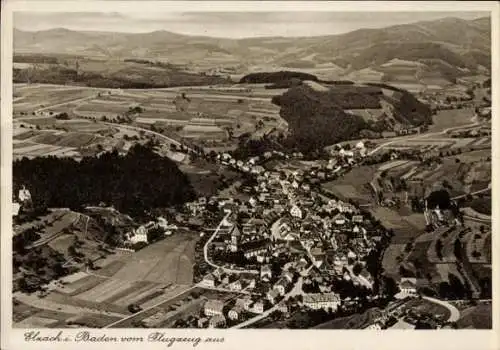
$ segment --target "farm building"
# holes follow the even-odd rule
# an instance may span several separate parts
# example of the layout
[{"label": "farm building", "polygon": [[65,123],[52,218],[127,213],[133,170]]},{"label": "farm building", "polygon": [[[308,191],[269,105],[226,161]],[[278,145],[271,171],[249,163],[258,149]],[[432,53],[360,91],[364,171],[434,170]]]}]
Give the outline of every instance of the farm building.
[{"label": "farm building", "polygon": [[334,293],[315,293],[313,294],[305,294],[303,297],[303,302],[305,306],[314,309],[327,309],[331,308],[335,311],[340,304],[340,299],[338,295]]},{"label": "farm building", "polygon": [[217,315],[221,315],[223,314],[223,310],[224,304],[222,301],[218,300],[209,300],[205,303],[204,307],[204,311],[205,315],[210,316]]},{"label": "farm building", "polygon": [[400,290],[402,294],[407,296],[416,295],[417,291],[416,286],[416,278],[401,278],[399,285]]},{"label": "farm building", "polygon": [[30,191],[23,186],[19,191],[18,197],[20,202],[23,203],[30,201],[31,201],[31,195]]},{"label": "farm building", "polygon": [[264,305],[263,301],[259,300],[260,301],[256,301],[252,306],[250,311],[260,314],[264,312]]},{"label": "farm building", "polygon": [[225,326],[226,322],[226,321],[225,317],[221,314],[218,314],[214,316],[209,320],[209,327],[212,328],[222,327]]},{"label": "farm building", "polygon": [[215,277],[211,274],[207,274],[209,275],[204,276],[200,284],[201,284],[208,287],[214,287],[215,285]]}]

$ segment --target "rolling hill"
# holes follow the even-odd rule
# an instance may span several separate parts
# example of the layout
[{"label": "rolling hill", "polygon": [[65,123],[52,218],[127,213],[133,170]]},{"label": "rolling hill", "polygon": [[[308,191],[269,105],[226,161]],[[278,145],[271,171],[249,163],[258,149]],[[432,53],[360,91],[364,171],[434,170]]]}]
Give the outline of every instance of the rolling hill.
[{"label": "rolling hill", "polygon": [[[61,28],[36,32],[14,31],[14,53],[67,54],[106,59],[145,58],[195,67],[202,69],[215,66],[241,67],[244,73],[248,73],[253,66],[270,66],[308,70],[329,67],[339,74],[344,75],[370,68],[382,72],[383,76],[392,73],[382,66],[395,59],[421,63],[418,73],[424,76],[432,74],[451,80],[460,75],[490,70],[491,52],[491,27],[489,18],[466,20],[455,18],[447,18],[438,20],[399,25],[378,29],[362,29],[339,35],[291,38],[277,37],[238,39],[225,39],[184,35],[163,31],[136,34],[99,32],[79,32]],[[416,72],[415,67],[408,67],[408,75],[415,76]]]},{"label": "rolling hill", "polygon": [[272,102],[280,107],[280,116],[287,121],[291,134],[289,139],[294,147],[299,147],[301,151],[306,152],[331,144],[359,137],[363,133],[374,133],[399,127],[407,128],[432,123],[430,108],[416,99],[412,94],[404,90],[393,88],[387,85],[331,84],[306,81],[299,85],[291,87],[281,95],[273,97]]}]

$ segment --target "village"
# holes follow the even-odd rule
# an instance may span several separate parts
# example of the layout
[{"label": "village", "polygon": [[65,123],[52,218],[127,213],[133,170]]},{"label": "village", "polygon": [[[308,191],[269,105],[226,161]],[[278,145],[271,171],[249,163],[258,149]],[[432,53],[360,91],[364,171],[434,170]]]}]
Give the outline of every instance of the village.
[{"label": "village", "polygon": [[[341,176],[370,157],[364,142],[360,141],[351,147],[338,145],[331,150],[328,159],[304,161],[301,153],[268,152],[259,157],[252,157],[245,161],[237,160],[227,153],[217,155],[216,160],[221,166],[230,167],[242,174],[245,180],[237,184],[228,196],[200,197],[186,204],[184,211],[176,216],[176,220],[168,220],[162,216],[129,230],[117,250],[133,252],[181,231],[181,225],[214,212],[220,220],[213,232],[203,231],[199,234],[203,247],[196,252],[194,295],[190,294],[168,312],[163,311],[137,318],[140,325],[147,327],[157,327],[170,318],[175,319],[173,327],[218,328],[242,328],[268,321],[284,320],[299,312],[330,320],[342,315],[360,312],[368,305],[375,306],[382,299],[387,297],[380,288],[377,255],[382,252],[390,234],[369,212],[349,201],[343,201],[322,190],[321,183]],[[401,320],[406,325],[424,319],[438,328],[447,323],[443,317],[417,313],[403,305],[410,300],[418,297],[416,279],[403,277],[396,282],[397,300],[391,299],[383,315],[375,317],[366,328],[375,329],[389,328]],[[14,216],[21,206],[28,206],[31,199],[30,191],[23,187],[14,203]],[[139,314],[143,309],[131,303],[129,311]],[[177,307],[191,310],[173,316]],[[390,158],[395,160],[396,154],[392,151]]]},{"label": "village", "polygon": [[[323,311],[333,315],[341,308],[352,309],[362,299],[374,300],[380,297],[374,290],[375,276],[370,275],[367,257],[376,249],[387,234],[369,215],[350,203],[325,196],[317,191],[317,182],[337,176],[345,169],[353,166],[368,154],[362,141],[354,149],[348,151],[339,146],[328,161],[314,162],[307,168],[297,169],[288,165],[293,162],[284,162],[269,171],[259,164],[268,159],[302,159],[302,154],[285,155],[279,152],[265,154],[261,157],[254,157],[245,162],[235,159],[228,154],[220,154],[217,159],[223,164],[250,175],[253,179],[250,185],[243,185],[238,189],[249,197],[247,201],[231,198],[202,198],[187,205],[192,215],[199,215],[210,205],[215,205],[224,212],[224,217],[204,245],[204,258],[209,270],[198,282],[197,287],[237,294],[241,297],[225,300],[207,300],[201,313],[189,322],[200,328],[213,327],[230,327],[243,328],[273,315],[289,315],[292,310],[300,309],[313,312]],[[401,280],[399,289],[404,298],[416,295],[416,280],[407,278]],[[381,321],[377,319],[376,327],[382,325]]]}]

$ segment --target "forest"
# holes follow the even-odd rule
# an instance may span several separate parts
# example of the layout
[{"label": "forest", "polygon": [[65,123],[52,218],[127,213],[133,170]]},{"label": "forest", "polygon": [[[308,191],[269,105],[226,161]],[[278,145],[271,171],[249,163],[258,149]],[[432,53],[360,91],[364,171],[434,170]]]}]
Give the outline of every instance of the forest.
[{"label": "forest", "polygon": [[310,151],[325,147],[327,145],[350,139],[358,135],[361,130],[368,128],[362,117],[345,113],[341,107],[332,99],[330,94],[324,94],[313,91],[302,86],[290,89],[282,95],[273,97],[272,102],[281,107],[280,114],[289,124],[290,129],[292,133],[287,141],[296,146],[298,150],[306,153]]},{"label": "forest", "polygon": [[97,157],[85,157],[80,162],[70,158],[40,157],[32,159],[24,158],[13,163],[14,191],[24,185],[30,190],[35,208],[59,207],[65,207],[78,210],[83,206],[104,204],[113,206],[118,210],[132,216],[142,216],[148,209],[181,205],[195,197],[194,191],[188,179],[178,168],[174,162],[155,153],[151,144],[145,146],[137,144],[133,146],[126,155],[119,155],[116,151],[105,153]]},{"label": "forest", "polygon": [[240,83],[246,83],[259,84],[263,83],[270,84],[279,84],[284,82],[291,81],[291,79],[305,80],[318,81],[318,78],[314,75],[306,73],[290,71],[281,71],[277,72],[266,72],[252,73],[245,76],[241,78]]}]

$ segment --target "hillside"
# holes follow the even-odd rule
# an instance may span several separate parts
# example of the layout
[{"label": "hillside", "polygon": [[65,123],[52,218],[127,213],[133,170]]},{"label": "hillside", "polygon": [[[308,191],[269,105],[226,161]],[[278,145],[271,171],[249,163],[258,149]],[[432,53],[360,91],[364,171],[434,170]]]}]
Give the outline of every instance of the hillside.
[{"label": "hillside", "polygon": [[137,144],[131,148],[127,155],[121,156],[116,152],[102,154],[98,157],[86,158],[79,162],[69,158],[61,158],[49,157],[29,159],[25,158],[13,163],[14,190],[24,185],[31,190],[35,207],[66,207],[79,209],[83,206],[105,204],[112,205],[121,212],[134,216],[140,216],[152,208],[164,207],[181,205],[194,198],[194,192],[188,178],[179,170],[174,162],[155,153],[150,148]]},{"label": "hillside", "polygon": [[[412,94],[400,89],[388,90],[378,86],[362,85],[331,85],[306,82],[298,86],[293,87],[280,96],[275,96],[271,101],[280,107],[280,116],[288,122],[291,143],[306,152],[313,149],[342,141],[359,137],[362,130],[369,130],[375,132],[379,132],[398,125],[409,127],[432,123],[430,108],[417,100]],[[368,117],[364,116],[363,112],[367,112]]]},{"label": "hillside", "polygon": [[[420,69],[423,74],[437,75],[446,79],[452,79],[462,74],[474,73],[479,70],[489,70],[491,58],[491,32],[490,19],[464,20],[456,18],[447,18],[439,20],[420,22],[377,29],[362,29],[343,34],[315,37],[284,38],[280,37],[237,39],[224,39],[182,35],[164,31],[136,34],[96,32],[80,32],[63,29],[56,29],[36,32],[14,31],[14,53],[71,54],[105,59],[122,60],[126,58],[145,58],[190,66],[203,71],[215,66],[236,67],[243,72],[248,72],[251,66],[261,65],[310,70],[329,65],[336,74],[345,75],[369,67],[387,74],[381,65],[394,59],[406,60],[424,64]],[[439,61],[440,65],[428,65],[428,63]],[[414,77],[415,72],[410,70],[410,75]]]},{"label": "hillside", "polygon": [[227,83],[226,79],[216,76],[208,76],[197,73],[189,72],[175,65],[161,62],[141,59],[125,59],[121,61],[90,58],[80,56],[66,55],[22,54],[16,54],[14,58],[13,83],[38,83],[65,84],[105,88],[155,88],[206,85]]}]

